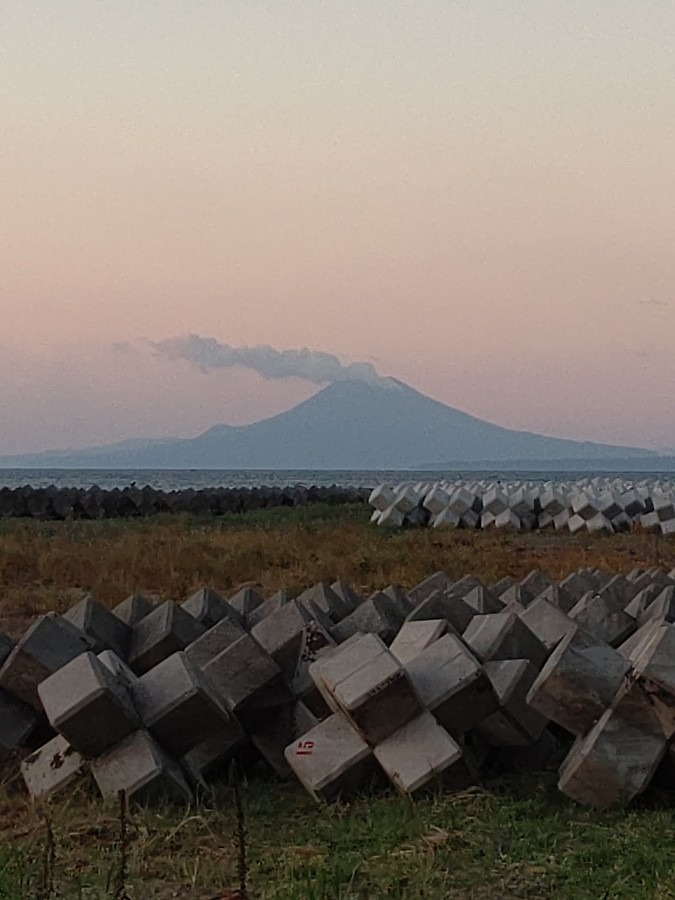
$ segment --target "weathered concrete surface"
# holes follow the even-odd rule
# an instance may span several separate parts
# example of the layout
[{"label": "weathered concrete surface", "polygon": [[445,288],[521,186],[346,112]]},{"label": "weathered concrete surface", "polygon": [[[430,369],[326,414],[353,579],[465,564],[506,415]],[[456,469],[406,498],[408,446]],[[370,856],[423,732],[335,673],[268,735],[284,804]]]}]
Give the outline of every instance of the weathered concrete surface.
[{"label": "weathered concrete surface", "polygon": [[39,696],[51,725],[66,738],[72,747],[85,756],[95,757],[103,754],[119,743],[140,726],[140,720],[128,688],[92,653],[88,652],[80,655],[45,679],[38,687]]},{"label": "weathered concrete surface", "polygon": [[[454,780],[456,788],[468,786],[466,767],[462,765],[462,751],[459,745],[428,711],[422,713],[374,748],[374,756],[395,787],[403,794],[413,794],[423,789],[437,786],[445,777],[450,781]],[[457,779],[453,779],[453,770],[458,763],[462,775]]]},{"label": "weathered concrete surface", "polygon": [[562,767],[558,787],[567,796],[579,803],[603,809],[618,804],[627,805],[647,787],[666,751],[667,743],[655,719],[650,728],[635,725],[623,718],[611,707],[600,718],[588,734],[574,745]]},{"label": "weathered concrete surface", "polygon": [[14,648],[10,652],[0,670],[0,687],[38,711],[42,711],[42,704],[38,694],[38,685],[48,677],[80,654],[91,650],[91,641],[71,623],[54,613],[49,613],[38,618],[27,630]]},{"label": "weathered concrete surface", "polygon": [[130,643],[129,664],[137,674],[142,675],[173,654],[184,649],[206,631],[205,627],[192,616],[173,601],[167,601],[142,618],[134,627]]},{"label": "weathered concrete surface", "polygon": [[406,663],[406,670],[423,704],[452,736],[461,735],[469,731],[498,708],[498,702],[490,682],[481,665],[459,638],[448,633]]},{"label": "weathered concrete surface", "polygon": [[295,775],[316,800],[331,801],[339,795],[348,796],[363,788],[373,776],[376,770],[372,750],[347,719],[339,713],[335,713],[288,746],[285,752],[286,758]]},{"label": "weathered concrete surface", "polygon": [[63,736],[58,735],[22,761],[20,769],[23,779],[29,793],[33,799],[43,798],[60,792],[79,779],[86,770],[87,764],[83,756],[74,749]]},{"label": "weathered concrete surface", "polygon": [[563,640],[553,652],[533,684],[527,696],[527,702],[537,711],[574,735],[580,736],[587,733],[610,705],[623,680],[630,670],[630,662],[607,644],[598,644],[578,633]]},{"label": "weathered concrete surface", "polygon": [[129,800],[142,804],[169,800],[181,803],[189,803],[192,799],[192,792],[179,765],[173,761],[147,731],[138,730],[106,754],[92,762],[92,771],[97,785],[104,798],[116,799],[122,789]]},{"label": "weathered concrete surface", "polygon": [[[140,678],[134,688],[134,700],[144,726],[162,746],[175,757],[181,757],[208,738],[212,732],[228,725],[233,718],[224,700],[201,672],[183,652],[177,652],[160,663]],[[238,723],[233,726],[235,731],[239,730]]]}]

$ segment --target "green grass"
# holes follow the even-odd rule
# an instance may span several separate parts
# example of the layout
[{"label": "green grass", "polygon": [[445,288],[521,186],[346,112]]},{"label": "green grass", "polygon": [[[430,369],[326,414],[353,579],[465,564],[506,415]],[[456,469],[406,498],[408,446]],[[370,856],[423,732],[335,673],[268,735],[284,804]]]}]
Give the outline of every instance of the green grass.
[{"label": "green grass", "polygon": [[[249,885],[253,897],[285,900],[370,900],[374,898],[561,898],[567,900],[610,898],[675,898],[675,863],[672,813],[651,796],[640,808],[599,813],[574,806],[556,791],[553,772],[537,777],[503,777],[481,788],[454,795],[435,794],[413,802],[388,791],[363,796],[351,803],[316,807],[298,786],[257,778],[244,787],[249,861]],[[132,900],[148,897],[221,898],[237,883],[234,815],[229,788],[221,784],[212,802],[190,809],[133,812],[130,819],[128,891]],[[108,884],[117,861],[115,811],[104,810],[97,801],[80,800],[51,810],[56,838],[55,896],[93,898],[112,897]],[[0,854],[0,899],[35,897],[44,853],[44,829],[35,813],[26,812],[26,819],[35,825],[28,835],[11,841]]]}]

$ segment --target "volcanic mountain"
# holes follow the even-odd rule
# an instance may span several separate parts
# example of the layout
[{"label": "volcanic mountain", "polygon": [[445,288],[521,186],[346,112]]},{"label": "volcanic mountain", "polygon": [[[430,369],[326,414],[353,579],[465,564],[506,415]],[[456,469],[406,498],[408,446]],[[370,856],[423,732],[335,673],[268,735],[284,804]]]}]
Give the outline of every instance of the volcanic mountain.
[{"label": "volcanic mountain", "polygon": [[0,465],[26,467],[104,468],[127,469],[187,468],[194,469],[329,469],[340,470],[413,469],[438,464],[439,468],[481,468],[483,463],[509,468],[509,464],[533,462],[570,465],[577,461],[600,468],[607,462],[630,458],[641,462],[642,467],[657,463],[660,457],[648,450],[553,438],[500,427],[434,400],[393,378],[371,383],[352,381],[334,382],[290,410],[247,426],[218,425],[191,439],[137,440],[79,450],[57,451],[0,459]]}]

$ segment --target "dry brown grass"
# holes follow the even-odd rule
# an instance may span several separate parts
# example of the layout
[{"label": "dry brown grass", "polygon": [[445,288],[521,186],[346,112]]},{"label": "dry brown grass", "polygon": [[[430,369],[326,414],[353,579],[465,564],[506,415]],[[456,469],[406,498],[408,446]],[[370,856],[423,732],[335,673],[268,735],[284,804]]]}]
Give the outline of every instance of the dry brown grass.
[{"label": "dry brown grass", "polygon": [[267,595],[283,587],[296,592],[321,580],[332,581],[341,576],[364,594],[394,582],[409,588],[440,568],[457,577],[470,572],[489,583],[505,575],[521,577],[534,567],[547,570],[556,580],[583,566],[597,566],[625,574],[636,566],[645,567],[657,564],[669,569],[675,566],[675,542],[640,533],[611,536],[573,536],[551,533],[512,535],[489,532],[415,530],[390,532],[370,526],[366,509],[317,508],[299,513],[293,510],[226,520],[197,521],[179,517],[132,522],[92,522],[64,523],[4,522],[0,528],[0,625],[13,634],[22,629],[29,618],[48,609],[62,611],[88,591],[106,604],[114,604],[137,589],[162,598],[182,599],[204,584],[229,595],[243,584],[255,582]]}]

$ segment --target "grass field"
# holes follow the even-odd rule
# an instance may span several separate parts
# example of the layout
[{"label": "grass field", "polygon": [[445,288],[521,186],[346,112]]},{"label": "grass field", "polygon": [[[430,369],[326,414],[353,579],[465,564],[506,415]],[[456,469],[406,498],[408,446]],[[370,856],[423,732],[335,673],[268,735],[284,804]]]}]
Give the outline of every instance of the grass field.
[{"label": "grass field", "polygon": [[[576,807],[556,792],[554,767],[540,776],[487,776],[482,787],[460,795],[430,796],[413,803],[384,788],[349,804],[317,807],[300,787],[253,769],[241,785],[250,896],[260,898],[501,898],[675,898],[675,866],[672,797],[654,789],[630,810],[599,813]],[[365,508],[318,507],[301,510],[277,510],[215,521],[168,518],[134,522],[0,523],[0,627],[17,636],[32,616],[48,609],[62,610],[89,591],[106,603],[117,602],[136,589],[159,597],[181,599],[206,584],[228,595],[245,583],[259,583],[267,594],[284,587],[292,591],[341,576],[364,593],[396,582],[408,588],[440,568],[457,577],[470,572],[489,582],[505,575],[522,576],[537,566],[558,579],[585,565],[626,573],[637,566],[675,568],[675,542],[641,534],[576,538],[547,533],[513,536],[474,532],[384,531],[370,526]],[[232,786],[225,781],[193,808],[131,810],[121,854],[119,810],[103,805],[86,784],[43,809],[29,804],[10,772],[0,794],[0,898],[65,898],[144,897],[234,898],[238,878],[237,819]],[[119,881],[120,856],[125,856],[126,879]]]}]

